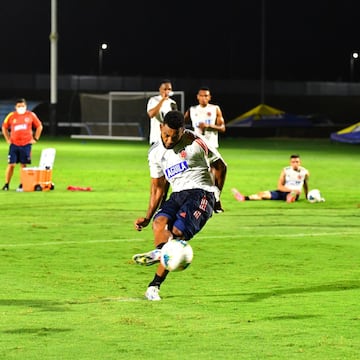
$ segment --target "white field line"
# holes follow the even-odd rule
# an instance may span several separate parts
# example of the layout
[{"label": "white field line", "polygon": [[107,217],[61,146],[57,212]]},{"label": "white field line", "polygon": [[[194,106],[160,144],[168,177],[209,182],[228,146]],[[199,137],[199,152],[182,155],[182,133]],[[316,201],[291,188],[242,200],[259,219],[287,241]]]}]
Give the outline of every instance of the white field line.
[{"label": "white field line", "polygon": [[[75,241],[77,240],[65,241],[39,242],[35,243],[28,243],[8,244],[0,243],[0,248],[9,247],[29,247],[52,246],[57,246],[73,244],[79,244],[84,245],[84,244],[107,243],[116,243],[127,242],[144,241],[148,242],[149,238],[144,239],[142,238],[134,238],[130,239],[105,239],[83,240]],[[278,234],[274,235],[268,234],[262,234],[261,236],[265,238],[273,237],[274,238],[301,238],[310,237],[341,236],[348,235],[350,236],[359,234],[358,230],[353,232],[320,232],[288,234]],[[234,235],[215,235],[211,236],[197,236],[193,239],[219,239],[234,238]],[[250,234],[238,234],[235,238],[248,238]]]}]

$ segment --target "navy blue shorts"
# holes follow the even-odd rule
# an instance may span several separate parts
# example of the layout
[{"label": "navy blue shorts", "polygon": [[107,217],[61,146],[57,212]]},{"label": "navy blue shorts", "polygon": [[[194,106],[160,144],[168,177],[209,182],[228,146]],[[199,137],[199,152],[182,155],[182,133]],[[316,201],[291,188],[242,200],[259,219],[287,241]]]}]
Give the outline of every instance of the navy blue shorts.
[{"label": "navy blue shorts", "polygon": [[[273,190],[275,191],[270,191],[271,196],[271,200],[281,200],[286,201],[287,197],[287,195],[291,192],[285,192],[278,190]],[[297,195],[296,200],[298,200],[299,196],[298,197]]]},{"label": "navy blue shorts", "polygon": [[203,228],[206,223],[212,216],[215,203],[215,198],[213,193],[198,189],[193,189],[189,190],[184,190],[180,192],[172,192],[168,200],[164,202],[161,209],[155,214],[154,219],[159,216],[165,216],[169,219],[168,228],[171,232],[172,227],[174,226],[182,232],[185,240],[189,240]]},{"label": "navy blue shorts", "polygon": [[19,163],[24,164],[31,164],[31,152],[32,146],[33,145],[29,144],[23,146],[19,146],[12,144],[10,144],[8,156],[8,163],[11,164],[15,164]]}]

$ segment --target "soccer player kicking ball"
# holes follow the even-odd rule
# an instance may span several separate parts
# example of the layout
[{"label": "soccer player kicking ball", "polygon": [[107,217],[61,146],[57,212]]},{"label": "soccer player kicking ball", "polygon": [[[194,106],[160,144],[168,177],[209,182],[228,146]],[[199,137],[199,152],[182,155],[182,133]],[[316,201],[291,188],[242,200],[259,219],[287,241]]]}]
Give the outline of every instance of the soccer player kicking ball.
[{"label": "soccer player kicking ball", "polygon": [[[161,141],[153,145],[149,151],[148,158],[151,178],[150,199],[146,215],[135,220],[135,229],[140,231],[149,224],[153,218],[152,227],[154,239],[155,250],[146,253],[133,255],[133,259],[135,263],[142,265],[158,264],[156,272],[145,293],[145,297],[151,301],[161,300],[159,293],[160,287],[169,273],[160,262],[161,248],[169,240],[174,238],[189,241],[203,228],[214,212],[215,199],[214,194],[214,184],[221,192],[223,188],[226,176],[227,166],[217,149],[212,148],[192,131],[185,128],[184,115],[178,111],[169,111],[164,118],[164,123],[160,125],[161,129]],[[170,197],[160,205],[168,181],[172,189]]]}]

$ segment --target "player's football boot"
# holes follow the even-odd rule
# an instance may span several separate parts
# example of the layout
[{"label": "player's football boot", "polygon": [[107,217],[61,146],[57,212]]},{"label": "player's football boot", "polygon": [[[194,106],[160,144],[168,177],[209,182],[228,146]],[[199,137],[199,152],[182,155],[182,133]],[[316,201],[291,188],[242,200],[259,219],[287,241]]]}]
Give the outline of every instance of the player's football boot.
[{"label": "player's football boot", "polygon": [[160,249],[156,249],[146,253],[137,254],[132,257],[133,261],[138,264],[141,265],[149,266],[159,262],[160,261],[161,251]]},{"label": "player's football boot", "polygon": [[216,213],[220,213],[224,212],[224,209],[223,209],[220,201],[217,201],[215,204],[214,208],[214,212]]},{"label": "player's football boot", "polygon": [[149,286],[146,292],[145,293],[145,298],[151,301],[159,301],[161,300],[161,296],[160,298],[159,293],[160,289],[156,286]]}]

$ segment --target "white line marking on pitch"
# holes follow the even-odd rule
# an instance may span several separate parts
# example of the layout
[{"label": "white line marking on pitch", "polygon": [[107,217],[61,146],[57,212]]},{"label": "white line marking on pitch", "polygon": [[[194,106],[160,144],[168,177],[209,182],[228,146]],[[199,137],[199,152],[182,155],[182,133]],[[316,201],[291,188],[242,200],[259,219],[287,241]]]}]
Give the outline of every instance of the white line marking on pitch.
[{"label": "white line marking on pitch", "polygon": [[[100,243],[123,242],[147,241],[152,241],[152,238],[148,238],[144,239],[140,238],[134,238],[130,239],[103,239],[90,240],[68,241],[58,241],[48,242],[30,243],[8,244],[0,244],[0,248],[3,247],[28,247],[49,246],[53,246],[75,244],[89,244]],[[286,234],[282,235],[282,234],[273,235],[269,234],[263,234],[262,237],[270,237],[279,238],[286,237],[290,238],[307,237],[320,237],[332,235],[332,236],[349,235],[358,235],[358,232],[340,232],[336,233],[332,232],[322,232],[320,233],[308,233]],[[215,236],[196,236],[194,239],[221,239],[229,237],[233,238],[235,235],[217,235]],[[235,238],[247,238],[250,236],[247,234],[238,234]]]},{"label": "white line marking on pitch", "polygon": [[59,241],[47,242],[31,243],[9,244],[0,244],[0,247],[22,247],[43,246],[50,246],[59,245],[80,244],[88,244],[99,243],[120,242],[124,242],[141,241],[145,239],[134,238],[132,239],[115,239],[103,240],[99,239],[95,240],[90,240],[68,241]]}]

